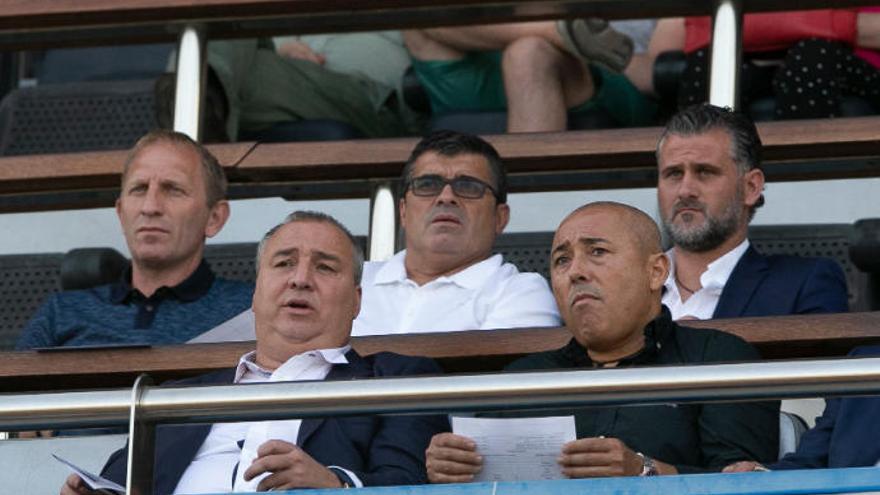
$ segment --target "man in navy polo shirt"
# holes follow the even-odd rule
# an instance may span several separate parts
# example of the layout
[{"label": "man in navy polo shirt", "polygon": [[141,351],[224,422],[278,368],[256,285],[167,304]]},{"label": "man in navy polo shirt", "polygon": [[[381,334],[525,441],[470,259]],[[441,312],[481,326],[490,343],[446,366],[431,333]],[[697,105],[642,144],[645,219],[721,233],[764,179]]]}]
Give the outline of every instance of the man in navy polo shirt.
[{"label": "man in navy polo shirt", "polygon": [[184,342],[250,307],[253,285],[217,278],[202,258],[206,238],[216,235],[229,217],[229,204],[225,198],[227,184],[222,167],[207,149],[181,133],[159,130],[145,135],[135,144],[124,165],[120,195],[115,207],[133,261],[119,282],[89,289],[63,292],[51,295],[26,326],[16,346],[18,350],[54,346],[77,346],[97,344],[171,344]]}]

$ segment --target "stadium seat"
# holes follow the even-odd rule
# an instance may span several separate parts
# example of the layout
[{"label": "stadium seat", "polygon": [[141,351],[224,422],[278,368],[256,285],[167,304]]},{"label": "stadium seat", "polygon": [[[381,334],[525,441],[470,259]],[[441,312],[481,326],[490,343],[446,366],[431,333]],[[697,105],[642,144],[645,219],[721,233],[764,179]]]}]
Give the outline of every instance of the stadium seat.
[{"label": "stadium seat", "polygon": [[50,49],[37,55],[34,61],[34,76],[40,85],[91,81],[111,81],[149,79],[153,80],[163,73],[166,69],[174,47],[170,42],[159,44],[147,44],[95,47]]},{"label": "stadium seat", "polygon": [[138,138],[156,126],[152,80],[89,82],[54,84],[18,89],[7,95],[0,103],[0,156],[4,156],[120,149],[130,148]]},{"label": "stadium seat", "polygon": [[0,350],[7,350],[13,348],[23,327],[46,297],[59,289],[60,268],[63,256],[60,252],[50,254],[21,254],[0,256],[0,328]]},{"label": "stadium seat", "polygon": [[796,450],[800,442],[802,435],[809,429],[807,423],[803,418],[796,414],[790,412],[780,411],[779,448],[779,457],[780,459],[787,454]]},{"label": "stadium seat", "polygon": [[61,265],[60,276],[60,283],[63,290],[75,290],[84,289],[112,282],[119,279],[123,271],[128,266],[128,260],[116,250],[111,248],[80,248],[72,250],[65,254]]}]

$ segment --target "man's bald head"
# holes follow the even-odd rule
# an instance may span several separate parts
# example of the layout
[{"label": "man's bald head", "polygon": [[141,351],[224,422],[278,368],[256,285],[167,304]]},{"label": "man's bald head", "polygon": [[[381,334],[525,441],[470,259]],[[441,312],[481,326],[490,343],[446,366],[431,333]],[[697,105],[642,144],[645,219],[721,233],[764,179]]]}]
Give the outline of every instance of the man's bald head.
[{"label": "man's bald head", "polygon": [[639,351],[644,343],[643,331],[646,325],[660,314],[662,286],[668,275],[668,259],[661,250],[659,229],[651,218],[636,208],[613,202],[595,202],[580,207],[563,220],[555,234],[551,251],[551,283],[556,301],[567,327],[595,361],[610,362]]},{"label": "man's bald head", "polygon": [[661,237],[659,229],[653,219],[642,211],[634,207],[621,203],[610,201],[598,201],[583,205],[572,212],[561,222],[560,226],[570,219],[584,212],[600,209],[620,215],[621,221],[630,227],[626,230],[631,236],[633,241],[646,256],[658,253],[662,251]]}]

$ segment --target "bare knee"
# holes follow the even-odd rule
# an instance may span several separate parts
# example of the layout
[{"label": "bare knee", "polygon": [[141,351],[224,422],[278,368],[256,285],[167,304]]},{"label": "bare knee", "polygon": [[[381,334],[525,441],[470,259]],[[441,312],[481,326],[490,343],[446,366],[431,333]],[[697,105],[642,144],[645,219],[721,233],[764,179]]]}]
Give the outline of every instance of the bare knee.
[{"label": "bare knee", "polygon": [[419,60],[452,60],[461,58],[463,53],[448,45],[434,38],[431,34],[431,30],[407,30],[402,32],[404,43],[407,49],[413,57]]},{"label": "bare knee", "polygon": [[549,73],[558,72],[562,65],[566,55],[543,37],[530,36],[516,39],[505,48],[502,59],[502,66],[505,72],[522,74],[535,73]]}]

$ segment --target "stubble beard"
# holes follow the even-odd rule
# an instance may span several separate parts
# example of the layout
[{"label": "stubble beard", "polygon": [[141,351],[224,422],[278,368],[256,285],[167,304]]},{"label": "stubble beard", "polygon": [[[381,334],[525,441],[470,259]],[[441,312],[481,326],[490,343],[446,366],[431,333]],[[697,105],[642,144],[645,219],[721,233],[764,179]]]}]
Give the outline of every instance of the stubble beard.
[{"label": "stubble beard", "polygon": [[674,205],[672,211],[666,216],[662,218],[662,229],[665,236],[672,241],[673,245],[685,251],[692,252],[707,252],[719,247],[737,231],[741,223],[744,214],[741,209],[743,194],[742,188],[737,188],[734,198],[726,206],[720,215],[714,216],[708,213],[705,204],[698,203],[705,220],[701,224],[675,223],[675,211],[678,204]]}]

